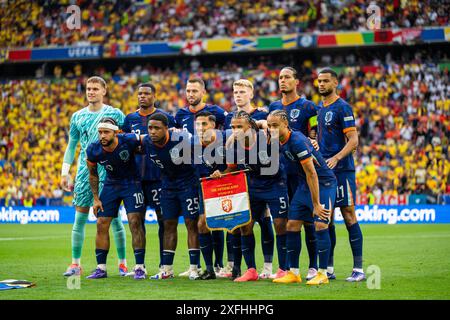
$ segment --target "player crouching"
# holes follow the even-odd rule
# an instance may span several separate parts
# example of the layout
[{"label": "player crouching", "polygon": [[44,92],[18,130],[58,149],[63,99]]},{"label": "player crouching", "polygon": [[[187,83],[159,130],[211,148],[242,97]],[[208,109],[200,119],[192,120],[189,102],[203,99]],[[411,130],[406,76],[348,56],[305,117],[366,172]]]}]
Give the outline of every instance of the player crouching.
[{"label": "player crouching", "polygon": [[[94,213],[97,218],[96,251],[97,267],[95,271],[86,278],[91,279],[107,278],[106,264],[107,256],[110,247],[109,230],[112,219],[118,216],[120,203],[123,201],[125,207],[132,236],[132,243],[136,262],[134,279],[146,279],[146,271],[144,266],[146,241],[141,216],[145,209],[139,174],[133,153],[140,144],[140,136],[133,134],[118,134],[119,129],[113,118],[103,118],[98,125],[99,141],[90,144],[86,151],[87,161],[89,172],[89,180],[94,198]],[[99,178],[97,170],[97,162],[106,168],[106,177],[103,189],[99,195]]]}]

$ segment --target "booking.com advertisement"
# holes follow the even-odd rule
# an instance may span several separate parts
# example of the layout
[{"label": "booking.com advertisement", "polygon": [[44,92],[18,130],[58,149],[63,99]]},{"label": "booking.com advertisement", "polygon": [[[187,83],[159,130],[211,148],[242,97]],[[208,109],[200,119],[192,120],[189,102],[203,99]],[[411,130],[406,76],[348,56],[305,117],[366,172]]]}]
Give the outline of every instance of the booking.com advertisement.
[{"label": "booking.com advertisement", "polygon": [[[450,205],[417,205],[409,206],[387,205],[361,205],[355,207],[357,219],[360,223],[379,224],[403,224],[424,223],[429,224],[450,223]],[[0,224],[29,224],[48,223],[52,224],[61,223],[73,223],[75,214],[74,207],[35,207],[31,208],[21,207],[0,207]],[[146,215],[146,222],[151,224],[157,222],[154,210],[147,210]],[[336,223],[343,223],[343,219],[337,207],[335,214],[335,219]],[[125,209],[121,206],[120,211],[123,222],[127,222]],[[92,212],[92,207],[89,216],[89,222],[94,223],[96,219]]]}]

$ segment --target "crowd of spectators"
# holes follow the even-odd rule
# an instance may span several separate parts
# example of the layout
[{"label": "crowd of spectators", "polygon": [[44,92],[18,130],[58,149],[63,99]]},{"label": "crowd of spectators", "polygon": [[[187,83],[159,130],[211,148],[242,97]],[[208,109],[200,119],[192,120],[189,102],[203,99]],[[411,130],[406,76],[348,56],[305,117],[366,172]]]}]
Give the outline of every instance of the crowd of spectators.
[{"label": "crowd of spectators", "polygon": [[[123,0],[92,1],[84,0],[71,1],[67,0],[42,0],[30,1],[0,1],[0,47],[38,47],[101,44],[116,44],[133,41],[183,41],[193,39],[224,37],[274,35],[304,32],[358,30],[368,30],[367,20],[375,11],[366,12],[372,1],[367,0],[335,0],[321,1],[317,0],[303,1],[259,0],[253,1],[225,0],[143,0],[139,1]],[[450,5],[449,1],[423,0],[379,0],[374,2],[379,8],[381,28],[403,28],[448,25]],[[80,7],[80,27],[76,28],[73,12],[66,9],[74,3]]]},{"label": "crowd of spectators", "polygon": [[[450,163],[449,159],[450,115],[450,91],[448,62],[435,63],[428,57],[414,56],[407,63],[395,61],[388,54],[385,59],[337,67],[340,74],[340,93],[353,107],[360,136],[360,145],[355,153],[357,176],[358,194],[370,193],[376,196],[417,193],[435,195],[450,193]],[[61,67],[55,67],[53,77],[6,81],[0,85],[1,96],[0,109],[0,204],[53,204],[61,201],[70,202],[70,194],[64,194],[59,185],[62,158],[66,147],[70,116],[85,105],[84,84],[87,76],[80,64],[73,69],[63,74]],[[274,61],[265,59],[258,63],[244,66],[229,62],[225,65],[203,68],[199,61],[193,60],[188,68],[167,70],[148,65],[136,66],[130,70],[119,68],[114,72],[109,72],[100,66],[95,72],[108,80],[108,103],[119,108],[126,114],[135,110],[137,104],[136,87],[139,82],[150,81],[155,84],[160,107],[173,113],[185,105],[184,90],[186,81],[191,74],[200,75],[206,82],[208,94],[204,101],[220,105],[229,111],[233,109],[232,82],[240,78],[246,78],[253,82],[255,87],[254,106],[265,107],[271,102],[279,98],[277,79],[279,70],[283,67]],[[320,101],[315,80],[319,63],[305,60],[295,66],[301,74],[299,92],[316,103]],[[71,170],[74,175],[76,168],[75,163]],[[325,55],[322,62],[329,63]]]}]

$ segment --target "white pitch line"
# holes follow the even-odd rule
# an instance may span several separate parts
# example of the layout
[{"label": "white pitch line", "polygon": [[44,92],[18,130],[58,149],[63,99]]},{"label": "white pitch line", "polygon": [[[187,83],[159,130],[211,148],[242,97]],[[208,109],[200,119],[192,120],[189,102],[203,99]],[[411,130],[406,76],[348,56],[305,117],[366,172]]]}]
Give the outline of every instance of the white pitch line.
[{"label": "white pitch line", "polygon": [[0,238],[0,241],[17,241],[26,240],[24,241],[31,240],[41,240],[54,239],[65,238],[68,236],[42,236],[40,237],[18,237],[4,238]]},{"label": "white pitch line", "polygon": [[379,240],[388,239],[400,239],[398,240],[407,239],[415,239],[419,238],[430,239],[449,238],[450,238],[450,234],[433,234],[425,235],[427,234],[423,234],[419,235],[404,235],[406,236],[398,235],[393,235],[373,236],[366,236],[367,238]]}]

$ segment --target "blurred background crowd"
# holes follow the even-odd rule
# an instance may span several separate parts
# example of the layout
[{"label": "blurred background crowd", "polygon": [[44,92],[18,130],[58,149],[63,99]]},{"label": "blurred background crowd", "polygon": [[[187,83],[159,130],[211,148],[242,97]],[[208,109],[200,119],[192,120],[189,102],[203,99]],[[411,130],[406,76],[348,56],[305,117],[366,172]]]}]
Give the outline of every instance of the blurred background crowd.
[{"label": "blurred background crowd", "polygon": [[[134,41],[175,41],[207,38],[237,36],[254,36],[338,30],[367,30],[366,17],[371,1],[358,0],[298,1],[290,0],[282,1],[262,0],[250,1],[228,0],[145,0],[139,1],[123,0],[119,1],[63,0],[56,1],[46,0],[20,1],[5,1],[0,3],[0,47],[38,47],[118,43]],[[449,18],[450,2],[431,0],[379,0],[374,2],[381,8],[381,23],[386,28],[408,28],[428,26],[447,26]],[[73,12],[67,13],[66,8],[73,3],[80,7],[81,23],[81,32],[73,33],[67,29],[66,20]]]},{"label": "blurred background crowd", "polygon": [[[169,58],[164,62],[139,60],[111,63],[105,60],[92,62],[46,63],[36,69],[34,76],[23,76],[18,72],[0,79],[0,205],[48,205],[69,204],[71,195],[63,192],[59,186],[62,159],[67,143],[70,116],[86,104],[84,89],[86,77],[97,75],[104,77],[108,84],[107,103],[119,108],[126,114],[137,109],[136,87],[141,82],[151,81],[155,86],[160,107],[172,113],[185,106],[184,90],[187,79],[195,74],[205,79],[208,93],[204,102],[217,104],[228,111],[233,111],[232,82],[244,77],[253,82],[255,89],[254,106],[263,108],[280,98],[277,80],[280,69],[287,65],[295,66],[300,76],[299,93],[318,104],[320,97],[317,91],[316,75],[320,67],[331,66],[339,73],[339,94],[353,106],[360,137],[360,145],[355,153],[357,176],[358,195],[365,194],[376,203],[384,196],[404,194],[425,194],[438,201],[440,195],[450,193],[449,139],[450,135],[450,98],[448,45],[437,50],[406,47],[399,53],[392,48],[360,49],[342,51],[288,52],[248,56],[215,56],[177,59]],[[58,1],[0,1],[0,47],[38,47],[118,43],[131,41],[180,40],[229,36],[251,36],[334,30],[365,30],[368,1],[333,0],[329,1],[238,1],[158,0],[138,1]],[[382,9],[382,25],[388,28],[405,28],[448,25],[449,1],[392,0],[376,2]],[[80,5],[82,32],[65,32],[65,22],[68,14],[63,9],[72,4]],[[70,172],[75,173],[75,163]]]}]

